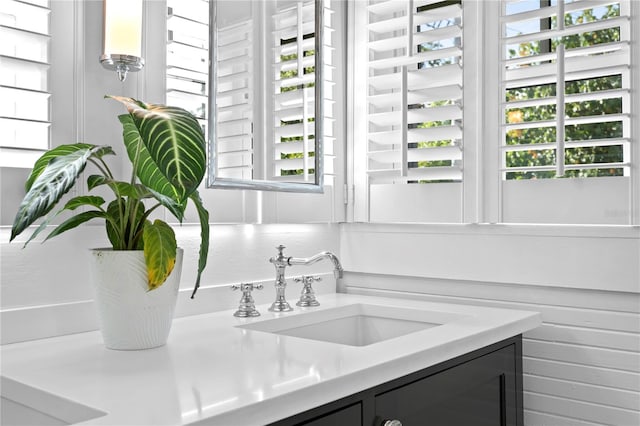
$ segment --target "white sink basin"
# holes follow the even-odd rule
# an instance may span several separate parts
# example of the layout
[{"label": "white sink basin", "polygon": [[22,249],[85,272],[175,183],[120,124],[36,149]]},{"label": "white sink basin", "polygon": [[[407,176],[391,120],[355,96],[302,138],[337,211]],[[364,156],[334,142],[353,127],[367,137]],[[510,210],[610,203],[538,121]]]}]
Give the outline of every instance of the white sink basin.
[{"label": "white sink basin", "polygon": [[0,397],[0,424],[18,426],[47,426],[70,425],[82,422],[105,415],[105,413],[32,387],[0,375],[1,392]]},{"label": "white sink basin", "polygon": [[353,346],[365,346],[439,326],[464,317],[462,315],[444,312],[395,307],[364,304],[354,304],[345,306],[294,315],[283,314],[283,317],[237,326],[241,328],[295,337]]}]

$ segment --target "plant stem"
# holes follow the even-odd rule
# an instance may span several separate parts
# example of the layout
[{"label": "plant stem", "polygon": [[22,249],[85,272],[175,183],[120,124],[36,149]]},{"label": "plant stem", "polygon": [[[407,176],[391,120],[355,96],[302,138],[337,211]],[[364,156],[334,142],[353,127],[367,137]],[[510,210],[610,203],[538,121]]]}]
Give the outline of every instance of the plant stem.
[{"label": "plant stem", "polygon": [[104,162],[101,163],[107,168],[105,169],[96,161],[92,158],[89,158],[89,161],[98,168],[101,173],[105,176],[109,177],[110,175],[108,168]]},{"label": "plant stem", "polygon": [[105,161],[101,158],[99,158],[99,160],[104,166],[108,177],[112,179],[114,179],[113,175],[110,169]]},{"label": "plant stem", "polygon": [[[118,214],[120,221],[120,227],[116,226],[116,224],[112,222],[113,228],[117,231],[118,235],[119,242],[118,247],[112,247],[115,249],[122,249],[126,248],[125,237],[125,228],[126,230],[125,216],[121,209],[121,203],[122,197],[115,189],[114,191],[118,204]],[[103,176],[113,180],[113,175],[110,169],[106,163],[102,158],[98,158],[98,162],[94,158],[90,158],[89,161],[96,166]]]}]

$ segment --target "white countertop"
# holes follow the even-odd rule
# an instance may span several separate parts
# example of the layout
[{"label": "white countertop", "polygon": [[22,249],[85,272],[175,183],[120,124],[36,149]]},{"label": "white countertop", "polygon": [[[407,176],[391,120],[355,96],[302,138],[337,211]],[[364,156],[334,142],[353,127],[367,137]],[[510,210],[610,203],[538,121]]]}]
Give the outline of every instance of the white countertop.
[{"label": "white countertop", "polygon": [[[233,425],[263,425],[315,407],[469,352],[535,328],[542,322],[539,313],[531,312],[344,294],[330,294],[319,297],[322,306],[281,314],[267,312],[268,305],[258,306],[262,316],[250,320],[232,317],[233,310],[176,319],[166,346],[145,351],[117,351],[104,349],[99,331],[1,346],[1,372],[3,376],[107,413],[81,424],[102,425],[181,425],[207,420],[206,424]],[[367,346],[347,346],[238,328],[234,326],[286,316],[303,315],[305,311],[315,311],[355,303],[361,303],[448,312],[465,315],[462,319],[443,325]]]}]

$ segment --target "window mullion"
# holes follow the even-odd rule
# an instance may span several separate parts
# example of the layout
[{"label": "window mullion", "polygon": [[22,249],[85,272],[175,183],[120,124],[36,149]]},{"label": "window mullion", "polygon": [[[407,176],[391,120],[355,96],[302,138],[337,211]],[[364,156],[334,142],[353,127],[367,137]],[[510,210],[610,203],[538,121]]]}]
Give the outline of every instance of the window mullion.
[{"label": "window mullion", "polygon": [[401,109],[402,113],[401,126],[401,170],[400,174],[403,178],[408,176],[408,123],[408,68],[405,64],[402,68],[402,78],[400,91],[401,91],[402,102]]},{"label": "window mullion", "polygon": [[560,42],[557,47],[557,60],[556,58],[557,70],[556,97],[556,176],[561,178],[564,174],[565,166],[565,65],[564,56],[565,48],[564,43]]}]

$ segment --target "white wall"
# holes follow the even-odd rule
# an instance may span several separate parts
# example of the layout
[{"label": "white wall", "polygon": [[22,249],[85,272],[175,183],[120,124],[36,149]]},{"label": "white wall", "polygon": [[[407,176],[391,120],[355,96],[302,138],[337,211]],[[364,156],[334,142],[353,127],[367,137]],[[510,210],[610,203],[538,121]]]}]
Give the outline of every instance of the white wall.
[{"label": "white wall", "polygon": [[539,311],[543,315],[543,325],[523,336],[525,426],[550,426],[607,424],[630,426],[640,424],[640,228],[471,225],[416,225],[344,224],[341,229],[340,251],[345,268],[349,271],[339,285],[339,291],[353,293]]},{"label": "white wall", "polygon": [[[109,246],[102,227],[84,226],[45,243],[33,242],[23,249],[23,243],[28,236],[21,236],[12,243],[8,243],[9,229],[0,229],[0,319],[2,344],[98,329],[93,300],[93,290],[89,280],[88,257],[90,248]],[[339,225],[272,224],[268,225],[212,225],[208,263],[202,278],[200,290],[193,301],[190,297],[196,275],[199,243],[199,225],[186,225],[176,228],[178,243],[185,251],[180,293],[176,316],[181,316],[236,308],[241,294],[230,291],[229,286],[241,282],[263,282],[264,290],[253,292],[257,304],[269,303],[275,300],[274,278],[276,270],[267,260],[276,253],[275,247],[280,244],[286,245],[285,254],[298,257],[308,257],[320,251],[328,250],[338,253]],[[336,291],[330,262],[319,262],[311,266],[292,267],[287,270],[287,278],[306,274],[327,275],[316,290],[319,294]],[[286,294],[291,303],[296,301],[301,288],[291,280]]]}]

